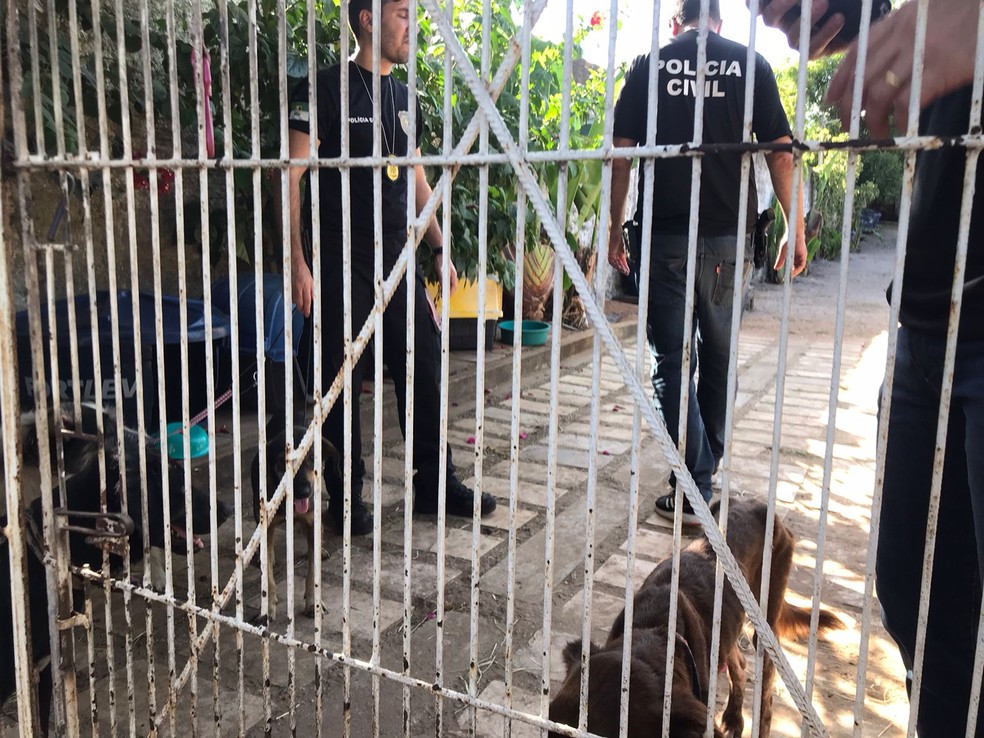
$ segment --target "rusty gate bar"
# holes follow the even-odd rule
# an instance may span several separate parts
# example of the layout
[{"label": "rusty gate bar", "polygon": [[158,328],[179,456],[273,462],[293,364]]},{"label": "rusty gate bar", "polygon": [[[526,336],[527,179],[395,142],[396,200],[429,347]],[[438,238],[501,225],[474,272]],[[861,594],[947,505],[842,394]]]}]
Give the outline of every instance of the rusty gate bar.
[{"label": "rusty gate bar", "polygon": [[[773,430],[768,493],[768,512],[764,542],[764,551],[773,551],[783,413],[785,398],[786,375],[795,245],[797,238],[797,220],[803,218],[801,151],[794,148],[789,209],[787,215],[787,232],[792,231],[792,239],[788,235],[783,273],[783,293],[776,378]],[[759,738],[764,695],[761,688],[764,664],[764,648],[760,639],[756,648],[752,720],[752,738]],[[797,91],[806,89],[807,47],[809,36],[809,16],[813,0],[804,0],[800,20],[800,31],[805,41],[801,41]],[[765,611],[768,605],[772,571],[772,556],[763,556],[761,589],[759,595],[759,606]],[[797,93],[794,133],[797,140],[805,138],[805,95]],[[810,695],[804,692],[804,698],[812,706]]]},{"label": "rusty gate bar", "polygon": [[[22,474],[22,460],[19,439],[20,406],[19,389],[8,382],[0,382],[0,398],[5,411],[0,418],[2,429],[6,522],[0,534],[4,538],[0,545],[9,546],[9,573],[11,585],[11,616],[14,622],[28,623],[29,603],[26,593],[28,553],[24,536],[23,517],[20,513]],[[18,698],[17,712],[22,734],[36,727],[37,697],[30,677],[33,666],[32,637],[28,627],[14,628],[12,648],[17,694],[24,697]],[[4,247],[0,260],[0,377],[17,376],[17,361],[13,315],[12,294],[9,272],[11,253]],[[6,134],[5,78],[0,77],[0,132]],[[4,199],[0,197],[0,242],[6,243],[9,216],[5,207]],[[5,179],[0,171],[0,184]],[[0,572],[1,577],[8,572]]]},{"label": "rusty gate bar", "polygon": [[[968,243],[979,151],[968,151],[966,162],[951,297],[951,301],[940,397],[932,480],[926,527],[921,588],[912,671],[909,721],[907,733],[908,738],[915,736],[919,709],[929,610],[943,472],[957,345],[957,337],[962,301],[967,259]],[[926,27],[928,16],[928,0],[918,0],[916,39],[909,107],[909,131],[919,126],[919,107],[926,39]],[[978,38],[970,129],[979,131],[981,99],[981,49],[984,39]],[[969,709],[976,713],[975,707],[979,697],[979,689],[976,694],[972,694]],[[981,25],[981,11],[979,11],[979,29]]]},{"label": "rusty gate bar", "polygon": [[[898,226],[895,270],[893,275],[886,366],[878,424],[875,488],[872,500],[871,529],[865,584],[865,591],[855,707],[855,735],[859,737],[861,729],[860,716],[864,700],[864,678],[866,674],[872,611],[872,600],[881,506],[883,494],[885,459],[888,435],[888,422],[891,412],[901,295],[904,285],[903,277],[916,158],[914,150],[906,154]],[[927,13],[927,0],[914,0],[919,3],[913,61],[913,76],[909,111],[918,100],[922,71]],[[912,704],[907,735],[911,738],[914,732],[918,704]],[[906,135],[911,136],[918,131],[918,116],[910,115]],[[913,692],[918,695],[918,686],[913,682]],[[929,537],[929,527],[927,523],[927,540]],[[861,96],[856,87],[855,94]]]},{"label": "rusty gate bar", "polygon": [[[402,675],[409,677],[410,671],[413,628],[413,513],[410,494],[413,487],[413,387],[416,368],[414,329],[416,322],[413,318],[417,302],[412,295],[412,280],[407,279],[407,376],[406,403],[403,421],[406,432],[403,455],[403,586],[402,599],[403,611],[401,644],[403,661]],[[421,241],[416,231],[427,221],[417,221],[417,177],[409,177],[407,185],[407,229],[408,251]],[[410,13],[410,58],[407,68],[407,100],[416,99],[417,87],[418,22],[416,13]],[[409,685],[404,683],[401,698],[403,736],[407,738],[411,736],[411,694]],[[417,106],[407,104],[411,132],[423,123],[417,120]],[[446,202],[450,202],[450,190],[440,192]],[[347,34],[343,34],[343,46],[348,40]],[[374,504],[373,510],[378,518],[378,509]]]},{"label": "rusty gate bar", "polygon": [[[77,713],[70,712],[77,705],[70,697],[74,692],[74,670],[62,673],[63,651],[70,651],[71,641],[64,632],[59,633],[58,622],[60,617],[69,615],[70,587],[64,565],[56,571],[46,565],[46,590],[48,601],[48,633],[59,635],[51,638],[51,667],[53,686],[56,730],[67,732],[77,720]],[[29,218],[31,195],[27,173],[19,171],[17,175],[18,208],[21,219],[26,282],[34,295],[29,294],[28,311],[34,319],[30,337],[35,387],[45,387],[46,377],[36,358],[43,356],[41,331],[37,319],[40,314],[37,262],[33,252],[35,241],[32,222]],[[39,453],[45,559],[50,562],[65,557],[62,548],[54,537],[51,464],[49,454]],[[8,3],[8,52],[11,80],[22,80],[18,13],[12,3]],[[11,108],[15,148],[18,158],[28,155],[25,115],[21,96],[11,95]],[[32,72],[38,65],[36,12],[33,2],[28,8]],[[44,391],[36,401],[38,406],[37,435],[39,439],[48,438],[47,399]],[[32,74],[36,121],[40,124],[40,74]],[[13,554],[11,561],[16,564],[20,559],[20,574],[26,576],[22,557],[24,549],[19,547]],[[11,586],[18,589],[23,597],[25,579],[16,576]],[[19,529],[16,525],[13,529],[13,542],[19,544]],[[13,500],[15,513],[20,513],[18,495]],[[15,477],[13,491],[19,492],[19,484]],[[19,604],[14,609],[25,615]],[[23,642],[15,636],[17,644]]]},{"label": "rusty gate bar", "polygon": [[[522,340],[521,328],[513,333],[513,349],[509,440],[510,450],[508,530],[507,541],[506,624],[504,644],[504,692],[505,706],[511,708],[513,704],[514,675],[515,567],[517,547],[517,493],[519,482],[520,400],[522,388]],[[528,150],[529,98],[528,92],[531,49],[531,27],[525,23],[519,40],[521,48],[520,119],[519,129],[520,145],[524,150]],[[515,274],[521,274],[525,264],[526,195],[522,188],[517,188],[516,200],[515,257]],[[523,315],[523,280],[514,279],[513,315]],[[483,292],[478,299],[481,313],[477,319],[483,334],[485,321],[485,274],[479,276]],[[489,79],[488,41],[483,27],[482,78]],[[558,176],[558,203],[566,201],[560,193],[566,186],[566,172]],[[482,151],[488,151],[488,129],[486,121],[482,127]],[[512,735],[512,722],[506,718],[503,722],[503,737],[508,738]],[[487,182],[488,168],[482,170],[485,188],[483,203],[487,211]],[[475,464],[476,480],[482,470],[482,459],[476,454]],[[471,658],[477,662],[477,639],[473,639]],[[564,97],[569,101],[569,76],[565,76]],[[533,4],[527,0],[523,7],[524,15],[528,17]],[[477,611],[471,625],[471,633],[477,633]],[[473,708],[470,728],[474,732],[477,717]],[[551,580],[548,574],[544,579],[545,592],[550,588]],[[561,331],[561,322],[555,320],[555,335]],[[480,504],[480,488],[476,487],[476,505]],[[484,348],[484,335],[475,341]],[[478,540],[473,540],[473,548],[478,548]],[[469,687],[477,694],[477,684]],[[569,67],[565,65],[565,75],[569,73]],[[477,598],[478,592],[474,590],[473,598]],[[562,136],[566,133],[562,125]]]},{"label": "rusty gate bar", "polygon": [[[489,166],[479,167],[478,298],[478,315],[476,319],[475,446],[472,468],[475,478],[472,515],[472,541],[470,563],[469,656],[468,691],[472,694],[478,694],[479,658],[480,533],[480,511],[483,486],[483,463],[485,448],[485,305],[488,252],[488,230]],[[491,0],[482,0],[482,46],[479,72],[483,81],[488,80],[490,73],[491,29]],[[441,415],[442,419],[442,437],[447,437],[447,420],[449,404],[444,396],[448,391],[448,381],[442,383]],[[483,120],[480,127],[479,152],[489,151],[489,134],[487,120]],[[443,647],[444,629],[440,628],[438,642],[439,652],[437,682],[443,684]],[[444,735],[443,704],[439,696],[436,701],[437,736]],[[447,334],[442,333],[442,370],[445,365],[450,371],[450,355],[443,350],[445,343],[450,344],[450,329]],[[528,85],[521,85],[520,116],[528,106]],[[523,57],[527,55],[529,24],[525,24],[520,41]],[[477,710],[470,709],[471,730],[476,731]],[[504,737],[509,738],[511,731],[508,722],[504,727]],[[450,322],[450,308],[443,311],[442,315]],[[524,70],[521,63],[521,78],[528,74],[528,63]],[[439,500],[439,517],[446,506]],[[507,594],[507,612],[511,606],[511,597]],[[439,535],[440,541],[445,542],[445,532]],[[443,559],[446,554],[439,549],[439,557]],[[445,469],[447,464],[441,463],[440,468]],[[507,618],[506,629],[511,627]],[[507,706],[511,703],[507,693]]]},{"label": "rusty gate bar", "polygon": [[[555,162],[562,153],[564,161],[604,160],[619,157],[660,159],[664,158],[697,157],[706,153],[790,151],[799,150],[803,152],[840,151],[861,153],[881,150],[917,151],[956,147],[977,150],[984,148],[984,142],[977,134],[954,135],[902,135],[880,140],[866,138],[848,139],[843,141],[797,140],[790,144],[748,143],[640,145],[629,149],[597,149],[531,150],[523,157],[531,162]],[[411,155],[390,157],[359,157],[357,166],[362,168],[393,163],[400,166],[419,164],[449,167],[456,171],[462,166],[474,166],[482,164],[511,164],[510,155],[503,153],[463,152],[472,141],[469,127],[450,154]],[[215,161],[193,157],[174,159],[159,157],[155,163],[157,168],[208,169],[281,169],[285,163],[272,159]],[[129,163],[118,160],[79,159],[73,155],[66,158],[73,169],[104,169],[115,170],[131,168],[141,159]],[[34,171],[57,170],[65,167],[65,163],[52,158],[42,159],[33,154],[14,166],[27,167]],[[291,166],[304,165],[319,168],[345,169],[356,165],[335,159],[301,159],[291,159]],[[495,100],[501,91],[497,84],[507,79],[506,68],[501,65],[494,78],[490,96]],[[427,206],[431,215],[435,212],[440,197],[434,196]],[[480,120],[484,114],[480,111],[473,120]],[[426,210],[421,210],[417,221],[424,217]],[[474,126],[477,138],[478,122]]]},{"label": "rusty gate bar", "polygon": [[[817,545],[808,651],[809,655],[805,686],[807,694],[812,700],[815,671],[815,651],[817,643],[819,613],[824,575],[826,533],[833,469],[833,460],[837,412],[841,379],[843,346],[850,253],[851,227],[857,169],[857,152],[848,152],[843,220],[842,224],[839,281],[828,408],[828,426],[826,435]],[[870,32],[871,0],[862,0],[858,45],[859,51],[855,68],[855,83],[852,93],[852,106],[849,129],[849,137],[856,140],[860,133],[861,96]],[[854,716],[855,736],[860,734],[863,714],[857,705]],[[809,45],[809,31],[801,43],[801,51]],[[859,679],[857,694],[863,694],[864,688]],[[804,738],[808,728],[804,724],[802,729]]]},{"label": "rusty gate bar", "polygon": [[[549,709],[552,617],[553,613],[554,561],[556,517],[556,493],[559,399],[560,345],[563,305],[555,299],[552,314],[554,330],[550,334],[550,388],[548,418],[548,454],[546,472],[546,505],[544,531],[544,558],[542,638],[539,652],[542,659],[540,678],[540,716],[546,716]],[[514,526],[514,499],[519,486],[519,400],[521,376],[521,337],[517,330],[512,338],[514,351],[511,420],[516,429],[511,432],[510,467],[510,529]],[[573,6],[568,2],[565,17],[562,105],[559,147],[563,149],[569,147],[570,131],[570,99],[572,72]],[[525,239],[518,237],[525,225],[527,197],[521,184],[518,188],[516,274],[522,274],[525,267]],[[559,162],[556,203],[558,222],[566,233],[568,178],[567,166]],[[514,315],[522,315],[523,297],[523,280],[515,279]],[[558,294],[563,284],[562,272],[555,267],[553,279],[554,294]],[[515,544],[510,531],[510,555]],[[511,671],[507,671],[507,677],[511,678]],[[521,126],[521,133],[527,130]]]},{"label": "rusty gate bar", "polygon": [[[973,677],[970,695],[970,703],[966,732],[973,734],[976,730],[981,693],[984,664],[984,616],[978,624],[977,644],[975,656]],[[976,52],[970,120],[971,127],[981,120],[982,96],[984,88],[984,13],[979,12],[978,19],[977,36],[978,40]],[[968,154],[968,169],[970,166],[970,158]]]},{"label": "rusty gate bar", "polygon": [[[634,579],[636,527],[639,513],[640,456],[643,428],[640,408],[637,404],[633,410],[632,454],[630,462],[630,478],[626,573],[624,591],[625,632],[622,651],[621,692],[619,719],[619,734],[624,737],[627,733],[629,710],[632,642],[634,634]],[[643,220],[640,233],[640,256],[639,275],[648,275],[650,271],[653,241],[652,224],[654,216],[653,208],[655,172],[653,159],[640,158],[636,176],[644,178]],[[638,143],[650,148],[655,144],[656,126],[659,105],[657,90],[659,67],[661,0],[654,0],[650,44],[650,63],[647,84],[647,94],[652,106],[647,122],[646,141]],[[638,319],[636,333],[636,376],[641,384],[647,375],[646,342],[648,327],[650,279],[640,277],[638,284]]]},{"label": "rusty gate bar", "polygon": [[[737,392],[738,336],[744,305],[745,239],[748,232],[747,211],[750,169],[752,164],[751,155],[744,153],[741,165],[734,277],[727,381],[723,455],[721,461],[721,500],[718,518],[722,537],[727,541],[729,504],[731,497],[731,470],[733,445],[735,396]],[[756,37],[758,0],[749,2],[749,37],[745,68],[747,76],[744,102],[742,143],[751,143],[754,90],[757,69],[756,58]],[[715,590],[709,663],[719,664],[723,602],[724,569],[718,560],[715,566]],[[709,673],[708,695],[717,694],[718,670],[712,668]],[[716,712],[709,704],[707,713],[706,732],[712,734]],[[758,723],[753,703],[753,725]],[[755,689],[755,700],[761,693],[761,689]],[[756,666],[761,662],[761,656],[757,654]],[[793,221],[791,213],[786,225]],[[790,250],[787,244],[787,263]],[[809,13],[808,8],[804,8],[804,15]],[[791,197],[796,197],[795,186]],[[795,222],[793,239],[795,243]]]}]

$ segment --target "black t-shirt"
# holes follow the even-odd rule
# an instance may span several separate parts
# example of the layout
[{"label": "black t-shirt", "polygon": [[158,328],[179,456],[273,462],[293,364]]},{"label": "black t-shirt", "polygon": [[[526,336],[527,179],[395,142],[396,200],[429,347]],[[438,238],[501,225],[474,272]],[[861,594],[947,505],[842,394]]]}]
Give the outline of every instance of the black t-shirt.
[{"label": "black t-shirt", "polygon": [[[705,143],[736,143],[742,141],[744,115],[747,47],[708,32],[706,53],[703,139]],[[660,50],[657,74],[658,103],[656,145],[682,144],[693,140],[696,94],[698,31],[690,30],[675,37]],[[704,155],[700,185],[699,233],[705,236],[734,234],[737,228],[740,185],[741,154],[736,153]],[[686,234],[689,228],[692,163],[688,156],[654,160],[653,233]],[[649,105],[648,94],[650,59],[648,54],[637,58],[630,67],[615,110],[614,136],[632,139],[642,145],[646,140]],[[758,141],[770,142],[790,134],[789,124],[780,100],[772,68],[760,54],[756,54],[752,130]],[[757,199],[750,171],[748,230],[754,226]],[[637,220],[641,224],[644,199],[644,178],[640,169]]]},{"label": "black t-shirt", "polygon": [[[942,336],[947,329],[966,162],[966,149],[961,146],[941,149],[920,151],[917,155],[901,304],[900,322],[914,331]],[[959,333],[961,340],[984,340],[984,176],[984,164],[978,160],[975,193],[972,206],[964,287]],[[940,99],[928,106],[920,116],[919,134],[947,136],[967,134],[970,128],[971,87],[966,87]]]},{"label": "black t-shirt", "polygon": [[[350,218],[355,256],[359,250],[371,255],[374,226],[373,168],[352,166],[350,178],[351,211],[344,212],[342,206],[342,176],[339,168],[320,168],[320,213],[323,248],[340,253],[343,223],[346,218]],[[372,156],[374,128],[372,90],[372,73],[349,61],[349,152],[351,158]],[[324,159],[338,159],[341,155],[341,118],[340,64],[318,71],[317,82],[318,157]],[[390,75],[382,75],[380,81],[381,148],[383,155],[408,155],[408,87]],[[396,181],[390,181],[385,168],[382,174],[382,227],[385,245],[390,243],[390,248],[402,248],[406,235],[407,220],[406,216],[409,167],[401,166]],[[294,88],[289,105],[289,128],[310,134],[309,85],[305,79]],[[311,227],[311,192],[307,186],[302,210],[305,228]],[[422,116],[418,102],[417,107],[417,148],[420,142]]]}]

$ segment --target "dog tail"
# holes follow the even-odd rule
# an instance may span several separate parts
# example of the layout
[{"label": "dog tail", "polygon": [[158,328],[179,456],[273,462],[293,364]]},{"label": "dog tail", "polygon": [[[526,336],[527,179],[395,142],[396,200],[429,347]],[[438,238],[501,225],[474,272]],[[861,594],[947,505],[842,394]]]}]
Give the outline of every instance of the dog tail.
[{"label": "dog tail", "polygon": [[[809,635],[812,610],[811,609],[784,602],[776,627],[776,633],[779,637],[794,640],[802,640]],[[846,626],[843,621],[827,609],[819,608],[818,633],[824,633],[829,631],[842,629]]]}]

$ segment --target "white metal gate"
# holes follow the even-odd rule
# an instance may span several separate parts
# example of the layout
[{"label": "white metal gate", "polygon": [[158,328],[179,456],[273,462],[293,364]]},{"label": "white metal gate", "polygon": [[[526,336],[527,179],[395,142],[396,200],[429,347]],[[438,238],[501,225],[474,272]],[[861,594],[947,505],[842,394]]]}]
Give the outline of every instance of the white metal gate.
[{"label": "white metal gate", "polygon": [[[530,149],[530,36],[547,0],[516,6],[520,32],[495,70],[487,53],[473,60],[459,42],[461,20],[435,0],[410,3],[411,28],[426,17],[443,43],[446,76],[465,87],[442,89],[445,123],[440,154],[387,158],[377,131],[374,157],[360,159],[321,160],[313,142],[305,167],[341,167],[346,198],[351,168],[373,168],[378,212],[385,168],[421,164],[442,175],[420,215],[408,204],[408,244],[390,275],[376,249],[376,306],[364,327],[346,332],[347,365],[327,388],[321,384],[321,313],[314,303],[313,377],[304,437],[290,447],[283,476],[255,528],[250,518],[249,459],[269,441],[264,421],[272,388],[266,378],[263,224],[228,218],[221,244],[210,243],[210,187],[234,213],[234,180],[249,177],[253,211],[261,213],[263,176],[287,172],[288,65],[286,4],[249,2],[247,56],[234,60],[228,35],[205,40],[202,15],[215,11],[226,31],[236,23],[225,0],[203,10],[202,3],[115,2],[103,27],[101,3],[7,1],[4,52],[13,155],[1,178],[0,373],[13,654],[3,662],[16,676],[16,711],[0,717],[0,730],[32,735],[39,718],[29,619],[47,604],[53,686],[52,726],[58,735],[179,734],[507,735],[552,730],[564,735],[586,735],[587,715],[570,728],[548,721],[549,701],[558,683],[558,610],[582,596],[575,636],[589,642],[609,615],[593,588],[604,565],[616,562],[628,621],[646,536],[659,535],[639,512],[653,492],[646,455],[658,447],[662,471],[673,471],[717,557],[715,622],[720,625],[721,591],[727,576],[759,637],[754,683],[761,682],[763,652],[773,658],[804,735],[862,735],[870,721],[868,651],[875,616],[874,565],[887,423],[881,422],[866,557],[858,551],[859,625],[833,661],[856,662],[853,716],[833,713],[814,687],[830,491],[838,470],[837,443],[856,159],[871,143],[860,142],[859,85],[847,144],[805,140],[805,95],[797,97],[794,162],[806,151],[845,149],[849,152],[835,325],[830,345],[817,497],[811,630],[805,672],[794,667],[761,613],[768,592],[752,592],[651,401],[645,352],[647,283],[642,281],[635,336],[617,335],[606,316],[607,264],[600,258],[592,285],[569,244],[568,166],[600,161],[602,174],[595,249],[605,249],[613,159],[690,156],[697,183],[703,154],[713,149],[743,151],[743,176],[752,166],[752,83],[745,98],[745,142],[716,148],[703,145],[700,92],[692,143],[658,146],[652,124],[644,147],[613,149],[612,115],[605,116],[602,146],[572,149],[569,138],[573,63],[569,53],[563,63],[562,135],[553,150]],[[333,403],[352,409],[351,369],[383,329],[382,312],[402,281],[415,282],[415,249],[463,167],[479,170],[478,301],[485,302],[491,167],[506,165],[517,186],[515,269],[523,273],[528,206],[535,213],[562,269],[554,270],[554,294],[563,294],[565,273],[581,298],[592,329],[591,359],[572,372],[560,300],[554,299],[547,374],[530,368],[518,333],[512,347],[509,384],[487,385],[486,308],[476,317],[477,346],[468,383],[452,376],[449,311],[442,313],[442,431],[457,450],[460,476],[500,498],[498,521],[456,526],[440,511],[434,523],[412,515],[414,396],[408,380],[405,442],[394,443],[381,350],[373,352],[373,458],[366,493],[376,514],[369,544],[323,534],[320,484],[313,505],[315,607],[311,621],[298,613],[293,571],[306,565],[294,550],[295,516],[285,515],[286,563],[274,571],[287,588],[279,619],[270,622],[268,527],[277,511],[294,509],[294,476],[310,452],[319,471],[325,462],[319,431]],[[147,522],[158,513],[189,536],[165,524],[159,548],[141,536],[143,566],[79,567],[56,490],[71,488],[71,443],[95,444],[101,508]],[[788,272],[782,292],[767,489],[757,490],[775,514],[779,501],[792,282]],[[277,155],[261,156],[257,31],[275,26],[281,143]],[[219,131],[233,129],[230,66],[249,64],[250,151],[216,159],[210,149],[212,103]],[[618,524],[610,523],[612,500],[600,482],[613,437],[601,431],[615,396],[632,402]],[[916,150],[951,142],[917,136],[914,101],[907,134],[890,144],[907,152],[894,277],[901,282]],[[739,375],[741,299],[734,299],[723,489],[728,490],[743,461],[733,448]],[[165,415],[177,392],[183,428],[205,420],[208,455],[192,464],[192,433],[182,433],[180,467],[148,445],[150,436],[174,437]],[[980,135],[960,138],[968,153],[955,296],[958,316]],[[194,50],[195,128],[184,127],[177,89],[186,61],[175,52],[182,40]],[[21,399],[24,376],[35,390],[37,470],[25,469]],[[318,74],[316,13],[349,14],[345,3],[304,7],[309,80]],[[560,499],[571,481],[566,424],[583,424],[577,504]],[[510,131],[496,103],[509,79],[521,77],[519,136]],[[946,424],[942,422],[925,565],[931,573]],[[480,110],[457,141],[450,137],[455,100],[467,93]],[[616,96],[615,22],[611,22],[604,109],[611,112]],[[283,304],[290,304],[292,262],[288,242],[277,246]],[[956,318],[950,327],[941,421],[947,417],[956,343]],[[536,607],[518,591],[523,568],[533,566],[542,585]],[[228,325],[215,324],[213,282],[228,280]],[[299,416],[295,373],[283,373],[284,417]],[[114,412],[117,422],[85,427],[83,399]],[[238,230],[252,231],[251,275],[237,268]],[[557,562],[555,551],[569,552],[573,513],[579,516],[577,564]],[[410,33],[409,97],[417,94],[418,36]],[[240,279],[252,280],[254,315],[239,314]],[[55,180],[65,219],[44,231]],[[557,165],[555,203],[533,165]],[[889,389],[899,306],[896,289],[888,334]],[[175,556],[178,545],[193,547],[196,529],[208,534],[201,555]],[[40,535],[32,531],[31,475],[38,478]],[[622,734],[628,721],[629,673],[624,669],[620,685]],[[291,313],[281,309],[282,347],[296,345]],[[694,285],[697,218],[691,223],[688,286]],[[206,47],[217,59],[211,71],[222,97],[210,102]],[[90,86],[98,91],[92,112],[65,102],[83,99]],[[165,356],[181,367],[178,383],[166,387]],[[163,49],[152,43],[151,16],[164,23]],[[679,515],[671,532],[675,556],[685,544]],[[204,413],[194,418],[194,385],[204,384]],[[659,2],[652,13],[654,54],[661,43]],[[44,560],[45,582],[29,576],[31,556]],[[529,457],[526,441],[531,426],[544,455]],[[229,393],[217,391],[215,376],[228,363]],[[185,252],[196,227],[205,258]],[[602,561],[616,547],[610,536],[624,529],[624,552]],[[574,34],[574,4],[565,11],[568,51]],[[253,321],[253,348],[240,349],[244,325]],[[255,411],[244,407],[254,371],[257,383]],[[413,346],[415,302],[407,300],[409,346]],[[29,345],[33,376],[15,368]],[[690,377],[691,338],[683,345],[683,376]],[[494,6],[486,1],[481,25],[488,38]],[[650,242],[646,222],[641,272],[648,273]],[[672,599],[667,638],[676,638],[676,599]],[[377,114],[381,91],[378,65],[371,85]],[[979,120],[982,76],[977,72],[973,108]],[[158,85],[170,89],[168,110],[158,108]],[[352,233],[345,228],[344,263],[351,266]],[[195,523],[196,501],[207,503],[208,521]],[[339,59],[353,49],[343,22]],[[716,695],[723,677],[711,668],[709,694]],[[925,623],[930,577],[924,578],[921,617]],[[160,562],[164,587],[154,581],[151,560]],[[517,281],[514,310],[523,310],[522,281]],[[320,239],[314,238],[314,274],[320,270]],[[207,256],[214,245],[227,253],[214,265]],[[287,177],[280,177],[280,202],[289,201]],[[704,90],[704,64],[698,64],[695,90]],[[231,520],[220,526],[221,502],[231,507]],[[912,99],[917,102],[921,67],[915,67]],[[451,233],[451,208],[444,207],[443,231]],[[267,456],[259,454],[259,476],[267,478]],[[751,708],[756,736],[761,694]],[[747,212],[747,175],[738,212]],[[410,106],[409,132],[422,124]],[[929,0],[919,0],[923,32]],[[189,193],[202,207],[181,209]],[[13,320],[23,307],[29,331]],[[804,46],[798,87],[806,83]],[[119,128],[107,110],[119,104]],[[181,495],[167,493],[177,474]],[[917,690],[923,655],[915,654]],[[141,42],[128,50],[128,32]]]}]

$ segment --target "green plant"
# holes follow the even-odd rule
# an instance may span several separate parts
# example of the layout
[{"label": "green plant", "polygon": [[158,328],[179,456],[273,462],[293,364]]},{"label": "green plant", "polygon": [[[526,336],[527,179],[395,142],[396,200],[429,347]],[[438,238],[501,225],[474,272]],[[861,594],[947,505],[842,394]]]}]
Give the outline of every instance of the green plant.
[{"label": "green plant", "polygon": [[[823,215],[823,223],[815,249],[816,256],[827,259],[836,258],[840,252],[848,155],[843,151],[808,152],[802,157],[809,173],[813,195],[812,208]],[[841,60],[840,55],[809,63],[806,74],[804,135],[806,139],[818,141],[841,141],[847,139],[847,134],[842,132],[839,116],[833,107],[825,104],[824,97],[829,83]],[[850,242],[851,249],[857,247],[860,237],[860,212],[883,193],[891,199],[893,193],[901,190],[901,165],[896,169],[891,168],[897,152],[876,152],[890,155],[881,159],[866,154],[856,160],[855,169],[856,181]],[[791,66],[778,71],[776,76],[781,98],[790,121],[794,122],[798,74],[798,66]],[[871,159],[876,161],[874,173],[866,174]]]},{"label": "green plant", "polygon": [[[557,149],[561,134],[564,46],[534,37],[531,41],[529,80],[529,147],[534,150]],[[518,181],[510,166],[492,165],[489,172],[488,227],[488,274],[497,276],[506,288],[512,288],[515,279],[514,265],[510,258],[516,238]],[[423,153],[440,153],[443,148],[444,123],[445,41],[427,16],[419,19],[420,48],[428,50],[418,58],[418,91],[424,118]],[[454,259],[459,275],[473,280],[478,275],[479,217],[479,168],[468,166],[461,168],[454,183],[451,206]],[[601,162],[570,162],[565,164],[539,163],[532,165],[544,192],[556,203],[557,183],[561,172],[566,172],[568,179],[569,234],[574,234],[596,213],[600,202]],[[605,82],[603,71],[591,68],[571,88],[569,139],[571,148],[594,148],[601,142]],[[519,32],[520,2],[513,0],[492,6],[489,53],[491,70],[497,69]],[[480,64],[483,45],[481,0],[454,0],[456,37],[476,67]],[[456,68],[452,67],[451,137],[455,144],[479,108]],[[496,105],[512,136],[519,138],[522,76],[516,71],[511,75]],[[541,223],[527,200],[524,239],[528,247],[543,241]],[[592,26],[585,25],[574,37],[573,59],[581,59],[581,43]],[[424,275],[433,276],[431,259],[421,259]],[[489,135],[489,150],[499,150],[495,136]]]},{"label": "green plant", "polygon": [[885,216],[891,218],[897,217],[901,196],[901,191],[904,155],[901,151],[880,150],[865,153],[861,155],[864,165],[862,172],[858,179],[859,183],[872,182],[877,189],[877,196],[870,202],[870,207],[881,212]]}]

